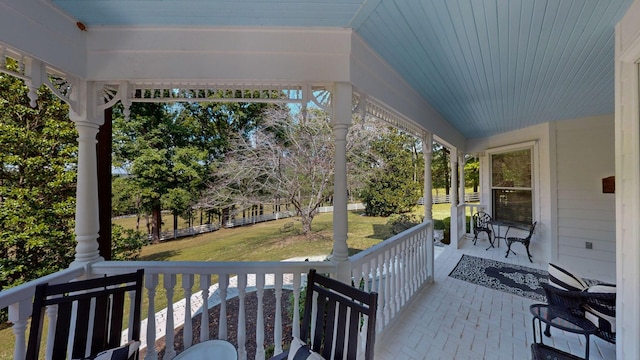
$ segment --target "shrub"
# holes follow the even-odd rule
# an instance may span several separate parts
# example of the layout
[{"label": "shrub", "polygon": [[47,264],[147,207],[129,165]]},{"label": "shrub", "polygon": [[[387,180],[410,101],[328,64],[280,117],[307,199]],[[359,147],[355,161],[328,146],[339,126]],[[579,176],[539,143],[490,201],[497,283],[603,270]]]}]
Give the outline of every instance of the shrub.
[{"label": "shrub", "polygon": [[395,235],[422,223],[425,216],[421,216],[414,214],[395,214],[390,216],[389,220],[387,222],[387,226],[389,226],[393,235]]},{"label": "shrub", "polygon": [[143,246],[148,243],[147,237],[144,233],[130,229],[124,229],[121,225],[112,224],[112,260],[137,260]]}]

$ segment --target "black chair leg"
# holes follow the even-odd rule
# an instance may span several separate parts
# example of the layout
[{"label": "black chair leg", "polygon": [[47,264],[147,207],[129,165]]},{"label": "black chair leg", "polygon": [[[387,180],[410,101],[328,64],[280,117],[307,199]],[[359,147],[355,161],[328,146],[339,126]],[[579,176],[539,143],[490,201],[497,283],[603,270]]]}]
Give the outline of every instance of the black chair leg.
[{"label": "black chair leg", "polygon": [[549,337],[551,336],[550,331],[550,324],[546,324],[546,327],[544,333],[545,336]]},{"label": "black chair leg", "polygon": [[477,241],[478,235],[476,232],[474,235],[473,243],[475,246]]},{"label": "black chair leg", "polygon": [[532,259],[532,255],[530,254],[529,247],[530,242],[527,242],[524,244],[527,252],[528,257],[531,263],[533,262]]},{"label": "black chair leg", "polygon": [[513,242],[509,241],[507,241],[507,244],[508,248],[506,252],[505,258],[507,258],[509,254],[509,252],[512,252],[515,256],[516,254],[515,252],[511,250],[511,246]]}]

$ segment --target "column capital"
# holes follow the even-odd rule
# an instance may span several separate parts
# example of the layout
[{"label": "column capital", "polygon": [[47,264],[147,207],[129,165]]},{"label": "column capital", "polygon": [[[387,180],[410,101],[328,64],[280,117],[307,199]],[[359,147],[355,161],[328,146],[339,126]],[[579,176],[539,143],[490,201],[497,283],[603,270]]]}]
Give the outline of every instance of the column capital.
[{"label": "column capital", "polygon": [[72,101],[73,106],[70,105],[69,117],[75,124],[84,123],[88,123],[95,124],[97,128],[104,123],[104,117],[103,113],[99,111],[97,83],[92,81],[79,81],[74,87],[70,97]]}]

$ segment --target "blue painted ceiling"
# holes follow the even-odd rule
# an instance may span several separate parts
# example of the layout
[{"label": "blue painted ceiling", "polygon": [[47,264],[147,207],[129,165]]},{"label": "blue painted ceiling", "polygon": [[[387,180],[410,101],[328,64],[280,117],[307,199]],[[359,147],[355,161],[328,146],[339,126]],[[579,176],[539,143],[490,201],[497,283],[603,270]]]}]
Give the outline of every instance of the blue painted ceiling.
[{"label": "blue painted ceiling", "polygon": [[614,107],[614,28],[633,0],[47,0],[88,26],[228,26],[329,27],[352,28],[400,74],[438,111],[467,138],[484,137],[549,121],[613,113]]}]

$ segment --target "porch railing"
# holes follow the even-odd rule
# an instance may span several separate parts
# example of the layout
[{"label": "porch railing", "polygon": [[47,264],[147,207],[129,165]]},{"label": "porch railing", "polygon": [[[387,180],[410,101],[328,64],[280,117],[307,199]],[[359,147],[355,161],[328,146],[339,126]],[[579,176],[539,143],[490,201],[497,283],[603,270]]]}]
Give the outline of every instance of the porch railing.
[{"label": "porch railing", "polygon": [[382,332],[402,310],[402,309],[411,299],[433,276],[433,253],[432,222],[425,222],[355,255],[350,258],[352,279],[355,285],[360,287],[367,291],[374,291],[378,292],[377,332]]},{"label": "porch railing", "polygon": [[[299,294],[305,283],[304,275],[312,268],[324,273],[336,274],[337,264],[331,261],[313,262],[220,262],[102,261],[90,265],[88,275],[83,267],[67,269],[0,293],[0,309],[8,307],[15,337],[14,359],[23,359],[26,347],[26,326],[31,313],[32,299],[36,285],[43,282],[56,283],[70,281],[78,277],[120,274],[144,268],[145,272],[145,289],[143,313],[156,314],[142,324],[145,347],[145,359],[158,359],[156,347],[145,344],[155,344],[157,339],[164,337],[164,359],[172,359],[179,348],[187,348],[193,344],[195,335],[192,331],[193,319],[200,316],[200,340],[209,339],[209,315],[207,311],[213,301],[220,305],[218,321],[217,338],[227,339],[230,327],[236,327],[236,337],[230,340],[237,343],[239,359],[265,359],[265,321],[273,325],[273,350],[276,355],[283,351],[283,317],[291,315],[282,313],[283,289],[291,289],[293,294],[293,314],[300,314]],[[378,332],[383,332],[399,314],[419,289],[432,277],[433,242],[430,234],[431,222],[412,228],[354,256],[349,259],[354,284],[379,293]],[[247,329],[245,298],[249,292],[256,292],[257,306],[255,328]],[[237,324],[227,324],[226,299],[234,296],[239,298]],[[265,314],[263,310],[264,289],[273,289],[276,305],[275,314]],[[248,353],[246,346],[248,334],[255,334],[256,354]],[[182,343],[174,349],[174,329],[183,324]],[[292,316],[292,335],[298,335],[299,316]],[[173,305],[160,310],[156,308],[160,303]],[[177,294],[182,299],[176,302]]]},{"label": "porch railing", "polygon": [[36,286],[43,283],[57,284],[71,281],[85,275],[85,267],[75,267],[63,270],[4,291],[0,292],[0,310],[8,308],[8,319],[13,324],[12,328],[15,339],[14,354],[13,358],[21,360],[25,358],[26,352],[26,332],[27,324],[32,312],[32,304]]}]

